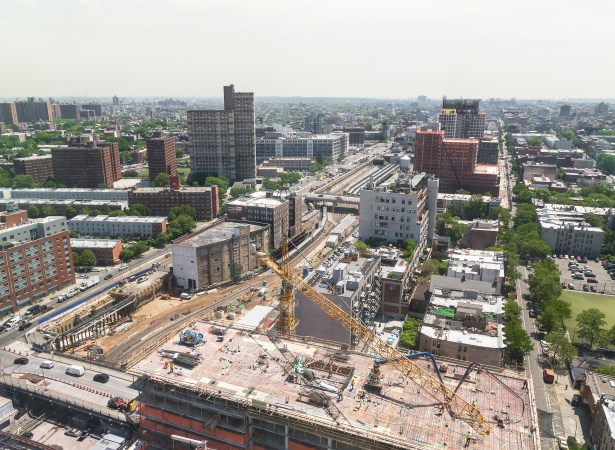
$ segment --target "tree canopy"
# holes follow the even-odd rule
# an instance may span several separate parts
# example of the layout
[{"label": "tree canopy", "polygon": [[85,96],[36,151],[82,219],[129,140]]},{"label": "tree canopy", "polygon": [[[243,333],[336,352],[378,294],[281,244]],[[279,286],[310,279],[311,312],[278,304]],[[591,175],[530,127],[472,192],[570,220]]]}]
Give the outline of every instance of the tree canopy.
[{"label": "tree canopy", "polygon": [[591,308],[581,312],[577,315],[576,320],[578,327],[578,334],[580,337],[589,341],[590,348],[592,348],[595,341],[598,340],[605,331],[603,327],[607,324],[605,314],[596,308]]}]

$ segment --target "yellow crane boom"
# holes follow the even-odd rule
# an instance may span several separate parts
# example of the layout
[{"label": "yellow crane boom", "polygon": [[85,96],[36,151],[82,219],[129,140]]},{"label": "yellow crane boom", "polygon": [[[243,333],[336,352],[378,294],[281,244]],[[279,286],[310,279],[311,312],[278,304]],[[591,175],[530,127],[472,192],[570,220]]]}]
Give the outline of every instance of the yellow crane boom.
[{"label": "yellow crane boom", "polygon": [[[284,262],[287,260],[287,252],[283,252],[282,263],[280,267],[270,256],[262,252],[257,252],[258,260],[273,270],[286,283],[285,300],[289,304],[288,291],[291,285],[300,291],[311,301],[330,317],[352,333],[361,342],[366,345],[382,357],[388,359],[388,365],[393,367],[417,385],[443,407],[447,409],[453,416],[465,421],[477,432],[481,434],[490,434],[492,427],[485,419],[478,409],[409,359],[393,347],[387,344],[362,323],[348,314],[323,295],[314,289],[300,277],[292,273]],[[291,304],[281,305],[287,310],[294,307],[294,295],[290,294]],[[292,318],[294,325],[294,314]]]}]

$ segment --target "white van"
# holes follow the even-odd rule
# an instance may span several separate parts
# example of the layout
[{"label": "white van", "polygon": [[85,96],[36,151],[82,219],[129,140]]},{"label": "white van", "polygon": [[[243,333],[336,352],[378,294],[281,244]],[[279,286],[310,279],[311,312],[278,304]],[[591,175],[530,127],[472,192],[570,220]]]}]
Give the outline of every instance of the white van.
[{"label": "white van", "polygon": [[190,294],[186,293],[181,293],[180,296],[181,299],[184,300],[189,300],[193,297]]},{"label": "white van", "polygon": [[50,369],[54,367],[54,363],[53,361],[45,360],[40,364],[40,368],[45,369]]},{"label": "white van", "polygon": [[76,365],[72,365],[66,370],[66,374],[78,377],[83,376],[85,372],[85,370],[83,366]]}]

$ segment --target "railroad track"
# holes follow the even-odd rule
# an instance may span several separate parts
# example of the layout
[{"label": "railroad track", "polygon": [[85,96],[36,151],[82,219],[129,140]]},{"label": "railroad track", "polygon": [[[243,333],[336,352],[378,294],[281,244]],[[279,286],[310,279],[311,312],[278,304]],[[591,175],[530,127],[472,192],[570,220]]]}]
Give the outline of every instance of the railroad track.
[{"label": "railroad track", "polygon": [[226,296],[209,305],[205,306],[178,318],[172,322],[161,327],[148,335],[146,340],[138,339],[128,343],[127,348],[123,349],[119,355],[113,358],[111,353],[104,359],[115,359],[119,368],[124,370],[128,368],[145,355],[149,353],[167,341],[176,334],[190,322],[207,314],[212,313],[220,306],[226,306],[239,298],[246,293],[250,291],[253,286],[249,286],[229,296]]}]

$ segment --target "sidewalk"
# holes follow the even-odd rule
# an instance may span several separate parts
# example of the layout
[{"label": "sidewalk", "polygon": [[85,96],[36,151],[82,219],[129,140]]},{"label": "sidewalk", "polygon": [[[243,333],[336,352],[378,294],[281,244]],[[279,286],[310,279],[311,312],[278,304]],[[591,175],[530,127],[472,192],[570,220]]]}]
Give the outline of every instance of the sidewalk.
[{"label": "sidewalk", "polygon": [[557,382],[554,386],[557,397],[566,436],[574,436],[578,443],[589,442],[589,437],[591,422],[589,411],[582,405],[571,407],[572,398],[575,394],[579,394],[579,391],[571,388],[569,374],[567,370],[561,368],[556,371],[558,376]]}]

